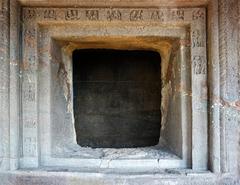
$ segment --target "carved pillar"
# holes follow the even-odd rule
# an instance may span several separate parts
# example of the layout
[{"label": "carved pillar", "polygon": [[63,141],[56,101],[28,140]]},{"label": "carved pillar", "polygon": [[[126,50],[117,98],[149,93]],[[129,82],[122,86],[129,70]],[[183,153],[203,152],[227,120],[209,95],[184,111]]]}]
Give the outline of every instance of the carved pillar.
[{"label": "carved pillar", "polygon": [[211,0],[208,6],[208,54],[209,52],[208,59],[209,63],[208,64],[208,70],[209,68],[208,75],[209,95],[210,99],[209,104],[209,110],[210,112],[209,117],[211,121],[209,121],[209,138],[208,136],[209,144],[209,167],[212,172],[216,173],[220,173],[220,160],[221,162],[220,153],[220,103],[219,99],[220,95],[220,79],[219,54],[219,50],[218,45],[219,47],[218,24],[218,0]]},{"label": "carved pillar", "polygon": [[0,81],[0,170],[8,170],[9,168],[9,156],[10,152],[9,137],[9,130],[10,132],[9,125],[9,1],[7,0],[0,0],[0,64],[1,62],[0,71],[1,76]]},{"label": "carved pillar", "polygon": [[22,10],[22,15],[21,19],[22,25],[21,24],[22,30],[22,49],[23,53],[22,58],[22,66],[20,71],[22,75],[21,83],[21,87],[22,95],[21,93],[22,125],[21,129],[22,133],[22,144],[21,167],[27,168],[38,167],[39,158],[38,157],[39,150],[38,149],[38,106],[37,101],[38,101],[37,97],[38,89],[37,83],[38,79],[38,65],[37,60],[38,62],[37,49],[37,28],[38,28],[36,23],[37,13],[35,9],[29,9],[27,8]]},{"label": "carved pillar", "polygon": [[219,41],[220,61],[219,59],[220,67],[220,102],[221,106],[220,113],[221,111],[220,120],[221,131],[220,134],[221,138],[220,142],[221,150],[221,171],[226,173],[231,172],[236,172],[238,165],[238,145],[239,137],[238,126],[240,114],[239,113],[239,63],[238,42],[239,32],[238,25],[239,21],[238,6],[238,0],[219,0]]},{"label": "carved pillar", "polygon": [[19,57],[20,43],[19,45],[20,25],[19,27],[20,19],[20,7],[16,0],[11,0],[9,9],[10,13],[10,29],[9,33],[10,35],[10,39],[9,43],[10,49],[9,53],[10,65],[9,69],[10,73],[9,78],[10,78],[9,101],[10,119],[9,117],[10,125],[10,169],[13,170],[17,169],[19,164],[19,148],[20,150],[19,143],[19,117],[20,119],[19,112],[19,93],[20,95],[19,86],[19,77],[20,79],[19,70],[19,64],[20,62]]}]

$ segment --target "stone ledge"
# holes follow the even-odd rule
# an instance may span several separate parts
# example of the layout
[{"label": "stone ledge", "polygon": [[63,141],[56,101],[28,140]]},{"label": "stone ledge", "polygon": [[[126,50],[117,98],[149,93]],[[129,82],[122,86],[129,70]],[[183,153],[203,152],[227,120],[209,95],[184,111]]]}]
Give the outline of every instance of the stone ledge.
[{"label": "stone ledge", "polygon": [[127,185],[134,185],[138,184],[145,185],[167,185],[171,184],[184,185],[215,185],[219,184],[236,185],[240,184],[239,179],[227,175],[225,176],[218,176],[213,174],[209,172],[199,173],[192,173],[192,175],[179,175],[173,173],[153,174],[144,175],[138,174],[127,175],[121,174],[92,173],[68,172],[58,172],[36,171],[24,171],[18,170],[20,171],[0,173],[1,185],[76,185],[80,183],[83,185],[88,185],[92,184],[99,185],[118,185],[122,184]]}]

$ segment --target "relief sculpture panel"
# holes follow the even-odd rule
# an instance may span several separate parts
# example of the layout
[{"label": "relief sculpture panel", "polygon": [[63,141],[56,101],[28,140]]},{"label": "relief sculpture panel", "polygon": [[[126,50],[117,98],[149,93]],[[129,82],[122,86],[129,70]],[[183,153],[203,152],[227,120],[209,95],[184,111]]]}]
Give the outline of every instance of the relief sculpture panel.
[{"label": "relief sculpture panel", "polygon": [[[172,9],[164,8],[151,8],[147,9],[141,8],[135,9],[125,8],[95,8],[93,9],[75,8],[25,8],[23,10],[23,21],[27,21],[37,19],[36,21],[50,21],[48,20],[56,21],[60,21],[64,20],[71,21],[78,21],[82,20],[82,21],[86,20],[91,21],[121,21],[119,20],[126,21],[136,21],[140,22],[145,21],[170,22],[187,21],[185,22],[193,21],[197,22],[201,22],[205,20],[205,8],[197,8],[192,10],[185,8]],[[192,13],[191,18],[189,15],[190,11]]]},{"label": "relief sculpture panel", "polygon": [[194,69],[194,74],[198,75],[201,74],[206,74],[207,68],[206,61],[204,57],[202,56],[194,56],[193,61],[194,65],[193,63]]},{"label": "relief sculpture panel", "polygon": [[122,20],[122,14],[120,10],[118,10],[112,9],[114,10],[108,10],[107,13],[107,20],[110,21],[118,20]]},{"label": "relief sculpture panel", "polygon": [[44,13],[44,17],[45,19],[56,20],[57,17],[56,12],[54,9],[48,9],[50,10],[45,10]]},{"label": "relief sculpture panel", "polygon": [[80,18],[80,14],[79,10],[73,9],[68,9],[70,10],[66,10],[65,13],[65,20],[79,20]]}]

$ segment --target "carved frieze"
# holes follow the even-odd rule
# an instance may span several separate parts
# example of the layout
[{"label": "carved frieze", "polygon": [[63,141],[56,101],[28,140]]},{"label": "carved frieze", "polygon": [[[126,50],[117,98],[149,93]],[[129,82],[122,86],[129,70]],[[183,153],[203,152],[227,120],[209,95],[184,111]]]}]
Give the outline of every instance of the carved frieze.
[{"label": "carved frieze", "polygon": [[[122,21],[146,21],[165,22],[192,21],[200,21],[205,20],[205,8],[199,8],[193,9],[181,8],[174,9],[162,8],[150,8],[146,9],[142,8],[135,9],[127,8],[96,8],[92,9],[78,8],[23,8],[23,22],[30,21],[36,18],[36,21],[51,21],[49,20],[60,21],[64,20],[71,21]],[[191,12],[191,17],[189,16]]]}]

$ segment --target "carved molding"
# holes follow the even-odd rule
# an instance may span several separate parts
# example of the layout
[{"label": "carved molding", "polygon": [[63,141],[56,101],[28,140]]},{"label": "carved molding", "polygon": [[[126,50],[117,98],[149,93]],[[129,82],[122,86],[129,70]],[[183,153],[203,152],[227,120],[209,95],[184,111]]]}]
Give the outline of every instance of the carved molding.
[{"label": "carved molding", "polygon": [[171,6],[176,7],[176,6],[180,7],[184,7],[189,6],[189,7],[198,6],[202,6],[206,5],[210,1],[208,0],[151,0],[153,1],[145,0],[120,0],[116,1],[106,0],[99,1],[91,0],[87,1],[83,0],[60,0],[62,1],[56,0],[19,0],[20,3],[25,6],[47,6],[64,7],[79,6],[100,7],[116,6],[121,7],[148,7]]},{"label": "carved molding", "polygon": [[[205,8],[194,8],[193,12],[184,11],[188,9],[180,8],[151,8],[147,9],[143,8],[23,8],[23,22],[38,22],[56,21],[51,23],[57,23],[57,21],[121,21],[141,22],[148,21],[160,23],[181,23],[191,23],[196,24],[200,22],[202,26],[205,25],[206,18],[205,17]],[[193,48],[201,47],[205,47],[205,39],[201,34],[205,29],[200,27],[195,29],[194,29],[192,33],[193,37]]]},{"label": "carved molding", "polygon": [[[192,152],[192,158],[193,160],[192,169],[207,169],[207,85],[207,75],[206,40],[206,8],[147,8],[37,8],[25,7],[22,12],[23,34],[23,61],[24,65],[23,76],[23,111],[23,120],[24,127],[23,130],[23,160],[30,158],[34,158],[36,167],[38,162],[37,132],[40,123],[36,123],[37,111],[31,108],[38,106],[36,101],[38,94],[37,89],[45,89],[38,86],[40,85],[35,77],[37,73],[37,66],[39,66],[37,57],[45,56],[49,56],[47,52],[48,44],[42,48],[41,52],[37,51],[37,42],[39,49],[42,44],[40,38],[48,38],[45,44],[47,44],[51,38],[47,28],[55,25],[56,27],[71,24],[87,24],[96,25],[108,22],[110,27],[110,22],[114,25],[117,23],[124,25],[124,34],[129,35],[127,26],[133,24],[140,25],[132,30],[138,35],[146,35],[151,27],[154,31],[154,26],[159,26],[163,25],[172,27],[170,25],[190,26],[191,28],[188,34],[188,40],[181,40],[181,44],[191,49],[192,57],[192,65],[193,71],[191,75],[194,82],[192,94],[193,100],[192,106],[193,112],[193,119],[192,123],[193,133],[192,138],[194,141],[194,148]],[[45,28],[41,36],[38,34],[39,25]],[[103,32],[105,36],[110,35],[108,30]],[[44,66],[47,66],[48,59],[45,59]],[[39,105],[46,108],[47,103]],[[200,149],[203,155],[199,158],[199,153]],[[53,36],[58,37],[59,30]],[[31,123],[31,128],[25,127]],[[100,28],[97,35],[102,33]],[[64,31],[59,35],[66,35]],[[206,136],[203,140],[202,132]],[[37,125],[33,129],[33,123]],[[83,34],[85,36],[90,30]],[[154,35],[159,35],[159,33],[154,33]],[[76,36],[75,32],[72,36]],[[189,38],[192,38],[192,43]],[[202,131],[200,134],[199,129]],[[79,32],[78,35],[83,32]],[[34,83],[35,85],[29,83]]]}]

